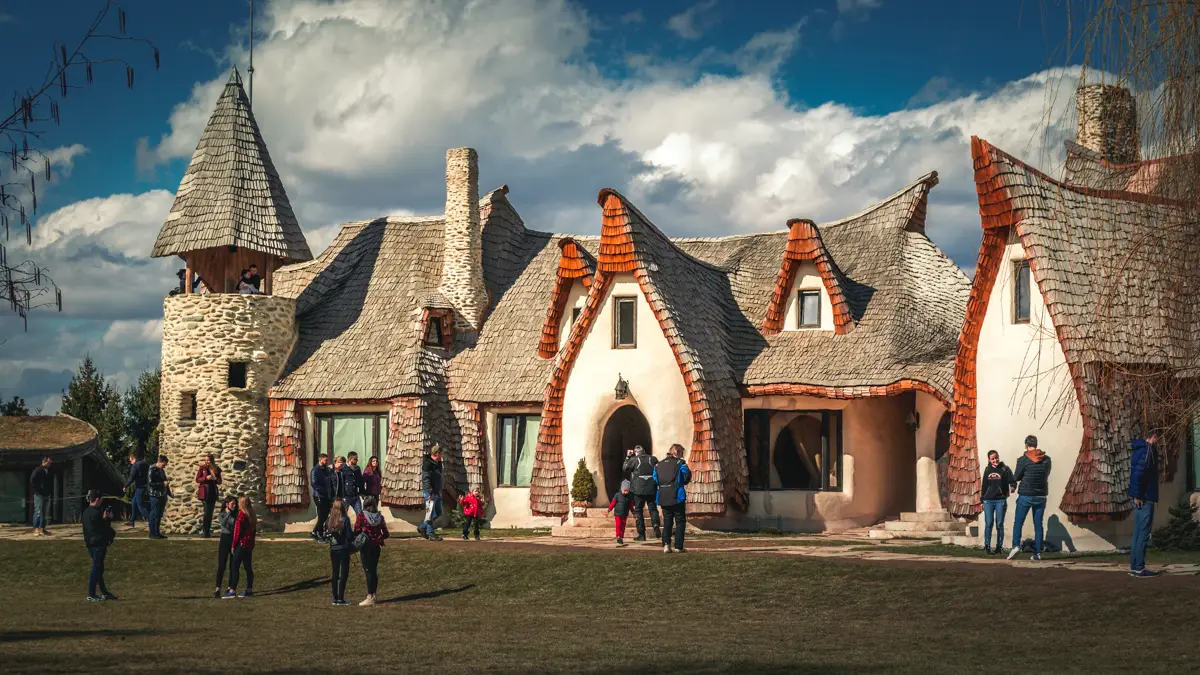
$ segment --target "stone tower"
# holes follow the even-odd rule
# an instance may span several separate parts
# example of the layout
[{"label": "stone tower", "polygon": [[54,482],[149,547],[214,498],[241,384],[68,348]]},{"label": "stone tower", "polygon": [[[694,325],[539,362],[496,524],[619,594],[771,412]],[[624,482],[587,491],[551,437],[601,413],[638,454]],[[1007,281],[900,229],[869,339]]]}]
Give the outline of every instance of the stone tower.
[{"label": "stone tower", "polygon": [[1119,86],[1095,84],[1078,87],[1076,94],[1077,122],[1077,143],[1100,154],[1103,159],[1115,164],[1124,164],[1138,161],[1140,154],[1136,103],[1129,89]]},{"label": "stone tower", "polygon": [[472,148],[456,148],[446,151],[446,197],[442,278],[438,289],[456,307],[458,322],[467,324],[462,329],[478,329],[488,303],[488,296],[482,269],[482,236],[479,205],[478,180],[478,155]]},{"label": "stone tower", "polygon": [[[268,392],[282,370],[296,340],[295,299],[271,295],[274,273],[281,265],[313,258],[254,119],[240,76],[235,70],[220,96],[181,183],[172,208],[153,248],[153,257],[180,256],[185,267],[181,292],[164,300],[161,398],[160,451],[169,457],[168,472],[175,498],[169,500],[163,527],[172,532],[196,532],[204,511],[196,496],[195,474],[199,460],[211,452],[223,474],[222,494],[247,494],[259,505],[263,504],[269,403]],[[241,270],[258,266],[261,294],[238,293]]]}]

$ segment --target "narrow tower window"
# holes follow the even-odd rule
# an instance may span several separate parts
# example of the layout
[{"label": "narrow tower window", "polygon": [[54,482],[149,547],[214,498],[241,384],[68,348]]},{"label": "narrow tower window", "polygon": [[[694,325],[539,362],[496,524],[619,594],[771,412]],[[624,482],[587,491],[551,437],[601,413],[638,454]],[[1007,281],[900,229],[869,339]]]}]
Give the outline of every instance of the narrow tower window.
[{"label": "narrow tower window", "polygon": [[197,415],[197,411],[196,392],[182,392],[180,405],[179,416],[180,420],[195,420]]},{"label": "narrow tower window", "polygon": [[1030,268],[1027,260],[1014,262],[1014,323],[1028,323],[1030,319]]},{"label": "narrow tower window", "polygon": [[227,379],[229,388],[243,389],[247,387],[247,362],[232,361],[228,363],[228,375]]},{"label": "narrow tower window", "polygon": [[636,348],[636,297],[615,297],[614,301],[613,332],[613,348]]},{"label": "narrow tower window", "polygon": [[819,328],[821,325],[820,314],[820,304],[821,293],[817,290],[802,290],[798,292],[797,304],[798,303],[798,328]]}]

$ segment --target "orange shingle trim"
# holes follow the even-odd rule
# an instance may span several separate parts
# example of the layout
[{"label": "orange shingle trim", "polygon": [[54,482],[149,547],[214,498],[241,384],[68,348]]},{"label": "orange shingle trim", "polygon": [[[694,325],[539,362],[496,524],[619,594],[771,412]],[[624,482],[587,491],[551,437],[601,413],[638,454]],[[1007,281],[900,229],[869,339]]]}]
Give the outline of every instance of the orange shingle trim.
[{"label": "orange shingle trim", "polygon": [[789,234],[782,262],[771,299],[767,309],[762,332],[769,335],[779,333],[782,329],[785,314],[798,268],[805,262],[812,262],[816,267],[828,294],[833,308],[835,333],[843,336],[854,327],[848,304],[845,299],[834,264],[823,243],[818,229],[813,221],[804,219],[788,220]]},{"label": "orange shingle trim", "polygon": [[750,385],[743,387],[743,394],[747,397],[756,397],[777,395],[788,396],[811,396],[832,399],[850,399],[895,396],[910,391],[921,391],[931,395],[949,408],[950,404],[938,390],[928,383],[909,379],[903,379],[884,385],[834,386],[782,383],[774,384]]},{"label": "orange shingle trim", "polygon": [[303,453],[301,421],[297,413],[297,401],[280,399],[269,399],[269,421],[266,468],[265,502],[272,512],[308,507],[309,498]]},{"label": "orange shingle trim", "polygon": [[590,287],[595,273],[595,261],[574,239],[564,238],[559,243],[561,252],[556,281],[539,343],[538,352],[542,358],[551,359],[557,354],[559,346],[559,328],[572,287],[576,280],[580,280],[586,288]]}]

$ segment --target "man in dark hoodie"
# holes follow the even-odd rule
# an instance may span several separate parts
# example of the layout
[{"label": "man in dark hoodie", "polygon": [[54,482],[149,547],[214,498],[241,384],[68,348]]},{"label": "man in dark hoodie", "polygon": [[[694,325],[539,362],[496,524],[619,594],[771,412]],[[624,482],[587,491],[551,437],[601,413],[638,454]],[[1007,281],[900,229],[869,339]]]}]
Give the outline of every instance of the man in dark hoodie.
[{"label": "man in dark hoodie", "polygon": [[662,539],[665,553],[684,552],[684,534],[686,526],[686,493],[685,486],[690,482],[691,472],[682,456],[685,451],[680,444],[674,444],[668,449],[667,457],[655,466],[653,474],[657,490],[657,502],[663,511],[664,528]]},{"label": "man in dark hoodie", "polygon": [[997,451],[991,449],[988,453],[988,463],[983,470],[981,493],[985,519],[984,538],[985,553],[992,554],[991,537],[994,523],[996,531],[996,553],[1001,553],[1004,536],[1004,522],[1010,490],[1016,488],[1016,482],[1010,469],[1001,462]]},{"label": "man in dark hoodie", "polygon": [[434,444],[429,454],[422,459],[421,487],[426,509],[425,519],[418,528],[420,533],[431,541],[440,541],[441,537],[437,535],[434,521],[441,516],[442,510],[443,471],[441,463],[442,455],[439,445]]},{"label": "man in dark hoodie", "polygon": [[46,528],[46,520],[49,503],[53,489],[53,477],[49,470],[53,460],[49,457],[44,457],[39,466],[34,469],[30,477],[30,490],[33,496],[33,531],[35,536],[48,536],[49,534]]},{"label": "man in dark hoodie", "polygon": [[148,521],[150,511],[147,499],[146,490],[148,482],[148,474],[149,464],[132,453],[129,456],[130,469],[125,487],[127,493],[132,486],[132,492],[130,506],[130,518],[127,524],[130,529],[134,528],[138,514]]},{"label": "man in dark hoodie", "polygon": [[1043,539],[1043,519],[1048,493],[1048,479],[1051,469],[1051,458],[1037,447],[1038,439],[1030,434],[1025,440],[1026,451],[1017,461],[1014,479],[1019,483],[1011,550],[1007,559],[1012,560],[1020,553],[1024,521],[1030,510],[1033,510],[1034,540],[1034,552],[1030,560],[1039,561]]},{"label": "man in dark hoodie", "polygon": [[323,534],[332,503],[332,485],[333,473],[329,465],[329,456],[325,453],[320,453],[317,458],[317,463],[310,472],[309,482],[311,495],[316,511],[316,521],[310,535],[314,540],[319,539]]},{"label": "man in dark hoodie", "polygon": [[646,541],[644,510],[648,506],[655,539],[661,539],[659,515],[656,500],[657,485],[654,480],[654,470],[659,461],[652,455],[647,454],[644,448],[638,444],[633,450],[633,456],[627,458],[623,466],[623,472],[629,476],[633,498],[633,508],[636,514],[636,525],[637,535],[635,541]]},{"label": "man in dark hoodie", "polygon": [[89,552],[92,562],[89,580],[88,601],[115,600],[118,598],[109,592],[104,581],[104,566],[107,550],[115,538],[115,533],[111,525],[111,511],[102,508],[103,497],[98,490],[90,490],[87,495],[88,506],[83,513],[81,519],[84,543]]},{"label": "man in dark hoodie", "polygon": [[1132,450],[1130,473],[1130,483],[1128,493],[1133,502],[1134,528],[1130,551],[1130,576],[1142,578],[1157,577],[1158,573],[1145,569],[1145,556],[1151,532],[1155,508],[1159,495],[1159,461],[1156,445],[1159,435],[1158,431],[1152,431],[1148,437],[1135,439],[1131,444]]}]

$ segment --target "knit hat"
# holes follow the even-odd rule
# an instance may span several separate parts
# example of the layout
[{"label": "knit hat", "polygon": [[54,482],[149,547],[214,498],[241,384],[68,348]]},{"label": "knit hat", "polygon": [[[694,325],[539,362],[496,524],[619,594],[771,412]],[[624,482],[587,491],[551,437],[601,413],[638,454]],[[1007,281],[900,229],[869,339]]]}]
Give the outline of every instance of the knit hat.
[{"label": "knit hat", "polygon": [[643,447],[639,445],[637,445],[634,449],[635,455],[641,455],[645,454],[645,451]]},{"label": "knit hat", "polygon": [[629,480],[623,480],[621,483],[620,487],[622,491],[623,491],[631,489],[631,484]]}]

